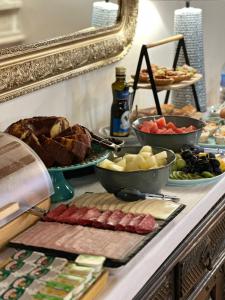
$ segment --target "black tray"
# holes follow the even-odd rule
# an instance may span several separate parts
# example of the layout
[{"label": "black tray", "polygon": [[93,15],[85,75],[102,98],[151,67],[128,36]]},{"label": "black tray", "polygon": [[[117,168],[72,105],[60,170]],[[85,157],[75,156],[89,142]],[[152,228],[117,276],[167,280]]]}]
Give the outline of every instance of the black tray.
[{"label": "black tray", "polygon": [[[150,241],[172,220],[185,208],[185,204],[180,204],[180,206],[165,220],[160,220],[156,219],[157,222],[159,226],[158,227],[155,231],[150,233],[146,235],[145,236],[144,240],[128,255],[123,259],[122,260],[118,260],[107,258],[105,264],[103,264],[107,267],[113,268],[117,268],[122,266],[128,263],[146,244]],[[29,250],[42,252],[50,256],[61,257],[66,258],[70,260],[74,260],[78,255],[73,253],[61,251],[53,249],[45,248],[41,247],[31,246],[20,244],[10,242],[9,245],[15,248],[20,249],[27,249]]]}]

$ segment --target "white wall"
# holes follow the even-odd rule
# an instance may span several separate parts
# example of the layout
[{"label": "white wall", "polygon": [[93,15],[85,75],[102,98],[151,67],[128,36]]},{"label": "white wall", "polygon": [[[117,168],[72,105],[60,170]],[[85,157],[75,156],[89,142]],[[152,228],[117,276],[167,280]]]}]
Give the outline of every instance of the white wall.
[{"label": "white wall", "polygon": [[[114,79],[114,72],[116,64],[127,66],[127,72],[129,75],[135,72],[136,65],[141,45],[143,43],[160,39],[171,35],[173,31],[173,13],[175,9],[183,6],[184,1],[160,1],[140,0],[138,21],[136,33],[132,47],[127,56],[120,62],[86,74],[21,97],[0,105],[0,128],[3,130],[9,123],[20,118],[38,115],[60,115],[68,117],[73,123],[77,122],[87,126],[95,130],[101,126],[109,124],[110,108],[112,100],[111,89],[111,84]],[[207,93],[209,102],[216,102],[217,100],[219,85],[219,75],[221,66],[225,60],[225,38],[224,34],[225,0],[209,0],[207,1],[192,1],[192,6],[203,8],[204,26],[205,58],[207,82]],[[168,66],[172,64],[173,45],[152,49],[151,56],[152,62]],[[142,107],[152,105],[152,92],[148,91],[138,91],[135,102]]]}]

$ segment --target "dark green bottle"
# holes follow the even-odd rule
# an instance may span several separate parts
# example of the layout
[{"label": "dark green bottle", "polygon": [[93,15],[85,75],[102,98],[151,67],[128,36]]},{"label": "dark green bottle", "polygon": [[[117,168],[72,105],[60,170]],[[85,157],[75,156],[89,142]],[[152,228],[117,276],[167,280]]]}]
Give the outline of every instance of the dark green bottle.
[{"label": "dark green bottle", "polygon": [[111,108],[110,134],[112,136],[121,137],[125,137],[129,135],[130,128],[129,115],[129,88],[126,82],[126,69],[123,67],[117,67],[116,70],[116,81],[112,84],[113,102]]}]

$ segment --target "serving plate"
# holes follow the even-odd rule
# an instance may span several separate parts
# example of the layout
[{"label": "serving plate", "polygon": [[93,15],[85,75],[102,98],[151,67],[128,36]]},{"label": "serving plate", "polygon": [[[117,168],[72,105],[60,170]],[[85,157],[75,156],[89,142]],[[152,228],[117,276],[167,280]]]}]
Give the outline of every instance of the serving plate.
[{"label": "serving plate", "polygon": [[199,146],[206,148],[222,149],[225,149],[225,143],[224,145],[222,144],[217,144],[215,143],[215,139],[213,137],[209,137],[208,139],[208,143],[199,143]]},{"label": "serving plate", "polygon": [[172,186],[191,186],[201,184],[209,184],[214,183],[220,180],[225,176],[225,172],[217,176],[215,176],[211,178],[192,179],[183,180],[175,179],[169,179],[167,183],[167,185]]},{"label": "serving plate", "polygon": [[[126,145],[130,144],[134,145],[139,144],[139,143],[135,134],[131,128],[131,130],[129,136],[125,137],[118,137],[118,139],[123,139],[126,144]],[[112,138],[114,137],[110,135],[110,127],[108,126],[104,126],[106,127],[101,127],[99,130],[99,134],[103,137],[108,138]]]},{"label": "serving plate", "polygon": [[97,164],[106,158],[107,158],[110,153],[111,150],[107,149],[101,145],[95,144],[93,142],[91,152],[83,162],[63,167],[54,167],[47,169],[50,174],[53,184],[55,193],[51,196],[51,199],[54,203],[68,200],[74,196],[74,187],[70,185],[70,184],[65,178],[63,173],[67,171],[77,170],[80,169],[89,167]]}]

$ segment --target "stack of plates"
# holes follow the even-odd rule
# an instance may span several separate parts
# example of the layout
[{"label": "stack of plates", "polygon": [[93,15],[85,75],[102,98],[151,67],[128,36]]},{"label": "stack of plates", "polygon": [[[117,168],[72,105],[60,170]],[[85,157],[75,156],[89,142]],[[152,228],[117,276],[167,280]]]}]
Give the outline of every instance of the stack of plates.
[{"label": "stack of plates", "polygon": [[118,4],[113,3],[109,2],[102,1],[98,1],[93,3],[92,23],[92,26],[97,27],[102,27],[115,25],[117,21],[118,11],[119,7]]}]

